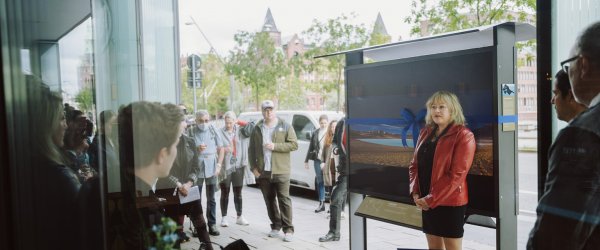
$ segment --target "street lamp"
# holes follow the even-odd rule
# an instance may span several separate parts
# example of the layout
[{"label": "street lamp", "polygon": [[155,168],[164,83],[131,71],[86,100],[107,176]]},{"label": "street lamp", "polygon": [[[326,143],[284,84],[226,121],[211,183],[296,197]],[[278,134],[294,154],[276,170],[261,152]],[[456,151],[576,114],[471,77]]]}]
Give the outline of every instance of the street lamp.
[{"label": "street lamp", "polygon": [[[196,27],[196,28],[201,34],[210,47],[211,51],[214,51],[215,54],[222,65],[226,66],[225,62],[222,59],[218,52],[214,47],[205,34],[201,29],[192,16],[189,17],[191,21],[185,22],[185,25],[192,25]],[[233,75],[230,74],[230,109],[233,110],[234,88],[234,79]],[[205,90],[204,99],[205,97],[205,104],[208,97]]]}]

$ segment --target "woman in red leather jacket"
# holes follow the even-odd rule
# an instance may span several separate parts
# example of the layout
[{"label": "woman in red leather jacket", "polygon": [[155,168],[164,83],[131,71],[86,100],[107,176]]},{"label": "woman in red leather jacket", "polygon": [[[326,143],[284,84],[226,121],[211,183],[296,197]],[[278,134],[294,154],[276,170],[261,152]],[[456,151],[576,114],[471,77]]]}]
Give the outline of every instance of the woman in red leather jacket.
[{"label": "woman in red leather jacket", "polygon": [[417,207],[422,210],[422,226],[430,249],[461,249],[465,214],[468,197],[466,177],[473,161],[476,145],[473,133],[465,125],[465,120],[461,106],[456,95],[445,91],[440,91],[433,94],[426,103],[427,110],[426,127],[421,130],[409,170],[410,184],[410,192]]}]

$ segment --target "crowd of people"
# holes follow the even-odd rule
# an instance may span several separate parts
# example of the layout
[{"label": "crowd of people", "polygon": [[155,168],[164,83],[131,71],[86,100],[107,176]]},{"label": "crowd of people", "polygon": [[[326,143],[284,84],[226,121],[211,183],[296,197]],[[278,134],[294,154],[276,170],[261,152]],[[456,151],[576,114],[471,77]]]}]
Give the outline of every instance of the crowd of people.
[{"label": "crowd of people", "polygon": [[[35,218],[45,221],[36,229],[48,246],[59,246],[63,249],[139,249],[145,249],[165,240],[154,233],[167,216],[179,225],[172,242],[175,246],[190,239],[182,229],[184,216],[189,216],[203,249],[213,249],[210,236],[218,236],[215,193],[220,190],[221,227],[230,226],[227,217],[230,189],[233,193],[237,225],[250,225],[243,214],[242,189],[246,184],[259,184],[271,224],[270,237],[278,237],[283,230],[283,240],[289,242],[294,240],[292,201],[290,194],[290,153],[298,149],[297,137],[292,126],[275,115],[276,107],[272,100],[264,100],[261,105],[263,119],[257,122],[249,136],[242,133],[247,121],[239,121],[232,110],[224,114],[225,125],[220,129],[211,124],[211,114],[203,109],[195,113],[195,124],[188,124],[185,119],[186,106],[139,101],[124,106],[117,112],[109,110],[100,113],[95,136],[93,122],[85,113],[63,104],[61,96],[42,86],[31,91],[32,100],[45,105],[32,105],[32,114],[47,126],[30,131],[40,142],[33,144],[32,160],[40,168],[32,174],[32,181],[43,187],[38,195],[45,209]],[[544,192],[538,206],[538,216],[527,246],[531,249],[597,249],[600,245],[600,200],[598,196],[600,188],[600,113],[600,22],[587,27],[571,50],[571,57],[561,63],[562,69],[556,75],[552,100],[559,118],[570,124],[559,133],[550,151],[549,169]],[[433,94],[427,102],[426,126],[421,130],[409,171],[410,184],[409,189],[415,204],[422,212],[423,231],[431,249],[461,249],[468,193],[466,177],[473,160],[476,146],[474,135],[465,125],[465,118],[457,96],[447,91],[440,91]],[[311,159],[317,178],[317,213],[325,211],[325,191],[331,188],[329,231],[317,240],[323,242],[340,240],[340,220],[346,202],[349,170],[347,152],[346,118],[330,121],[326,115],[319,118],[320,128],[313,133],[305,161],[306,169]],[[204,188],[206,192],[206,220],[200,199],[181,204],[180,199]],[[97,229],[106,227],[105,235]],[[61,235],[70,235],[66,242]],[[101,197],[107,197],[104,205]]]}]

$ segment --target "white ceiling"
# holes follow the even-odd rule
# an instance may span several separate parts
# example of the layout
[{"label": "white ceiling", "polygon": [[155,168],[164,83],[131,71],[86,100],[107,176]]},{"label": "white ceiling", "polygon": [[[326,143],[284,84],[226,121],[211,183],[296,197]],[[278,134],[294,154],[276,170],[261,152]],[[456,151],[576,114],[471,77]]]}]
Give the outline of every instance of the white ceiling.
[{"label": "white ceiling", "polygon": [[34,30],[32,33],[34,40],[47,40],[56,41],[66,34],[80,23],[91,14],[91,2],[88,0],[25,0],[23,4],[25,22],[29,24]]}]

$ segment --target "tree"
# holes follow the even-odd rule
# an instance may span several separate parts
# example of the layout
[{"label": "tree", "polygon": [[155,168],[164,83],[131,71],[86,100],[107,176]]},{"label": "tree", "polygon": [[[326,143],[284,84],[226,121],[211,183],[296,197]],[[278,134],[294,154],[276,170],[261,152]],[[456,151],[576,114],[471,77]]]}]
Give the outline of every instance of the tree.
[{"label": "tree", "polygon": [[389,43],[391,40],[391,36],[379,33],[373,32],[372,32],[370,36],[369,42],[369,46],[373,46],[382,44]]},{"label": "tree", "polygon": [[345,63],[343,55],[331,56],[324,59],[313,60],[314,56],[327,54],[342,51],[363,47],[369,38],[364,24],[356,25],[350,23],[350,20],[357,16],[353,13],[351,18],[343,14],[340,17],[329,19],[323,22],[314,19],[311,26],[303,33],[310,45],[310,49],[304,54],[305,58],[310,61],[305,68],[308,72],[329,72],[333,75],[333,79],[328,85],[325,81],[322,87],[326,90],[333,88],[337,89],[337,110],[340,110],[341,100],[340,90],[342,83],[342,76]]},{"label": "tree", "polygon": [[[203,75],[201,87],[197,89],[197,103],[198,109],[207,109],[211,115],[223,113],[228,110],[227,100],[221,100],[229,95],[229,78],[225,71],[225,64],[217,55],[212,53],[201,55],[202,62],[201,69]],[[181,101],[191,113],[194,109],[193,104],[194,103],[193,94],[194,89],[188,87],[187,81],[188,73],[187,75],[188,68],[184,67],[181,74],[182,78],[181,87]],[[207,101],[204,98],[205,89],[207,94],[209,94]]]},{"label": "tree", "polygon": [[[426,35],[437,34],[487,25],[503,21],[533,22],[535,20],[536,0],[442,0],[438,1],[434,4],[430,4],[431,0],[413,0],[411,4],[411,14],[405,18],[404,22],[412,25],[411,30],[411,35],[417,34]],[[426,27],[426,30],[421,29]]]},{"label": "tree", "polygon": [[289,68],[288,68],[282,51],[275,47],[274,41],[270,38],[268,33],[264,32],[250,33],[245,31],[241,31],[234,36],[236,45],[230,56],[227,66],[227,71],[232,73],[237,81],[252,88],[253,95],[257,110],[259,110],[260,100],[264,98],[275,99],[278,81],[289,74]]},{"label": "tree", "polygon": [[86,112],[92,111],[93,107],[93,101],[94,103],[93,96],[93,92],[92,88],[89,87],[81,89],[75,96],[75,102],[79,104],[78,105],[79,109],[85,113]]}]

